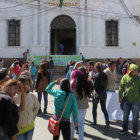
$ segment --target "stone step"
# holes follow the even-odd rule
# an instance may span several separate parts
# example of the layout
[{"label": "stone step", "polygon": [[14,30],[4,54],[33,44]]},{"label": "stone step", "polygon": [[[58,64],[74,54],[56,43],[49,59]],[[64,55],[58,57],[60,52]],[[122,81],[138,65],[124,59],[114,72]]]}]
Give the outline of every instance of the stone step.
[{"label": "stone step", "polygon": [[60,75],[64,77],[65,77],[66,73],[65,74],[66,66],[54,66],[53,71],[54,75],[58,75],[59,76]]}]

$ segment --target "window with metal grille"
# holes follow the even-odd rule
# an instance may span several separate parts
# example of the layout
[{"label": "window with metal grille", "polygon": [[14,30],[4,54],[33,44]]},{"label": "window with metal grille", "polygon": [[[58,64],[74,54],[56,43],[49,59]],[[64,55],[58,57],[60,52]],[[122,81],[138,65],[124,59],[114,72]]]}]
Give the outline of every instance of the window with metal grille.
[{"label": "window with metal grille", "polygon": [[9,20],[8,23],[8,46],[20,46],[20,21],[18,20]]},{"label": "window with metal grille", "polygon": [[110,20],[111,21],[106,21],[106,46],[118,46],[118,21]]}]

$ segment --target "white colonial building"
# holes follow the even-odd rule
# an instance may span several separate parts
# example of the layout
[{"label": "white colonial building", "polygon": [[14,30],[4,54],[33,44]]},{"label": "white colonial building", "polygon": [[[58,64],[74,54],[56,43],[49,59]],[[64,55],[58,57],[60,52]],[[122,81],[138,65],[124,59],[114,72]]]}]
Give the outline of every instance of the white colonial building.
[{"label": "white colonial building", "polygon": [[59,46],[61,42],[64,46],[64,53],[69,55],[74,54],[78,54],[82,52],[86,58],[116,58],[120,57],[127,58],[140,58],[140,0],[63,0],[63,6],[59,6],[59,0],[0,0],[0,57],[16,58],[20,58],[25,50],[29,49],[32,55],[36,55],[59,54]]}]

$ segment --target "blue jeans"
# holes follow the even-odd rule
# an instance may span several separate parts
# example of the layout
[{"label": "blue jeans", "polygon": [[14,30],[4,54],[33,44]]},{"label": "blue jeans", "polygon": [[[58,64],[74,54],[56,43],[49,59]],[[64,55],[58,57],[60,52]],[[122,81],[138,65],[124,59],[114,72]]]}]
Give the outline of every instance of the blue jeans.
[{"label": "blue jeans", "polygon": [[34,129],[31,130],[23,134],[19,135],[17,135],[17,140],[32,140],[32,136],[33,136]]},{"label": "blue jeans", "polygon": [[[79,138],[77,139],[82,140],[84,140],[84,122],[87,110],[86,112],[86,109],[78,109],[78,130]],[[73,119],[72,114],[71,117],[71,139],[75,138],[74,137],[74,132]]]},{"label": "blue jeans", "polygon": [[101,109],[104,114],[106,122],[106,126],[109,126],[109,118],[108,113],[106,107],[106,99],[102,100],[98,99],[93,99],[93,107],[92,111],[94,123],[96,124],[97,122],[97,106],[100,100],[101,108]]},{"label": "blue jeans", "polygon": [[36,75],[31,75],[31,77],[33,82],[33,86],[34,88],[35,84]]},{"label": "blue jeans", "polygon": [[139,101],[131,102],[130,102],[126,100],[124,104],[123,115],[123,125],[122,126],[123,130],[129,131],[128,130],[128,121],[130,112],[132,109],[133,121],[133,133],[139,134],[138,133],[139,119],[139,110],[140,102]]},{"label": "blue jeans", "polygon": [[47,109],[48,101],[48,93],[46,91],[39,93],[38,91],[38,100],[41,106],[42,93],[44,97],[44,109]]}]

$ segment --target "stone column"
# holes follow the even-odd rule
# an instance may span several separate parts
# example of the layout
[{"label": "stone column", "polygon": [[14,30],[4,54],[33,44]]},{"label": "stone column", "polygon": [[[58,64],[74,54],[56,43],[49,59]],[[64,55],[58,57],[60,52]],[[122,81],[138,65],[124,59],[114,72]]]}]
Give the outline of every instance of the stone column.
[{"label": "stone column", "polygon": [[87,42],[87,46],[92,46],[93,45],[92,42],[92,34],[93,36],[92,31],[93,31],[92,26],[93,22],[92,24],[92,11],[91,10],[87,10],[87,16],[88,14],[87,19],[86,21],[88,22],[86,23],[87,29],[86,35],[87,33],[86,37],[87,37],[86,41],[87,40],[86,44]]},{"label": "stone column", "polygon": [[84,16],[85,12],[83,8],[81,8],[80,11],[81,15],[80,16],[80,33],[79,31],[80,35],[80,44],[81,48],[83,46],[85,46],[85,17]]},{"label": "stone column", "polygon": [[46,46],[46,31],[47,27],[45,27],[45,23],[46,19],[45,21],[46,17],[46,12],[42,12],[44,11],[42,8],[41,13],[41,18],[40,31],[40,42],[39,46],[43,46],[42,47]]},{"label": "stone column", "polygon": [[38,10],[35,6],[34,11],[34,20],[33,24],[34,28],[33,35],[33,44],[34,48],[36,46],[38,46],[38,16],[37,12],[38,14]]}]

